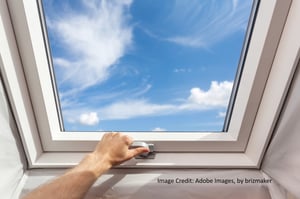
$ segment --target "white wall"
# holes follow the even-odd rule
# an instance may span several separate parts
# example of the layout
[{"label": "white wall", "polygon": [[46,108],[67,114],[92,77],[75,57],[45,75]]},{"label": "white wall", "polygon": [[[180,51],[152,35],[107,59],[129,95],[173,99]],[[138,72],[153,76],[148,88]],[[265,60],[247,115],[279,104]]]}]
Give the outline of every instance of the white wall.
[{"label": "white wall", "polygon": [[10,111],[9,106],[6,99],[1,79],[0,80],[0,180],[0,198],[6,199],[10,198],[14,198],[14,194],[17,187],[22,177],[25,170],[26,164],[25,158],[15,124]]},{"label": "white wall", "polygon": [[[129,170],[115,170],[99,178],[99,179],[90,190],[85,198],[90,199],[102,198],[113,199],[182,199],[180,198],[189,199],[226,199],[271,199],[269,193],[267,184],[246,184],[202,183],[176,183],[176,181],[171,184],[159,183],[157,179],[176,180],[176,178],[183,179],[189,178],[193,180],[200,179],[210,179],[221,178],[219,179],[252,178],[259,179],[264,177],[258,170],[238,170],[240,169],[228,170],[193,169],[189,170],[182,169],[172,170],[141,170],[137,169],[133,170],[127,169]],[[45,170],[41,169],[37,169],[29,172],[29,177],[23,190],[23,194],[25,194],[42,183],[45,183],[66,171],[59,169]]]},{"label": "white wall", "polygon": [[298,69],[295,75],[293,83],[291,87],[291,91],[286,101],[284,109],[281,114],[281,117],[278,123],[275,134],[267,152],[264,159],[262,170],[270,176],[277,182],[283,186],[291,193],[296,196],[300,197],[300,140],[300,62],[298,65]]}]

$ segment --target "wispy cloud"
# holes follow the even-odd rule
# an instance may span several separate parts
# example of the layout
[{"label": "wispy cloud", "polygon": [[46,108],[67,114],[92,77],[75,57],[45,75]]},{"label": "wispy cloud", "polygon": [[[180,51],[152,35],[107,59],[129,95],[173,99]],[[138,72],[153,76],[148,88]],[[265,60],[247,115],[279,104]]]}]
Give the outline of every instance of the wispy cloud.
[{"label": "wispy cloud", "polygon": [[138,89],[133,90],[135,91],[131,93],[131,96],[136,97],[137,97],[141,96],[149,91],[152,87],[152,85],[151,84],[147,84],[144,88],[140,89],[136,90]]},{"label": "wispy cloud", "polygon": [[211,1],[205,1],[191,0],[187,3],[180,0],[174,0],[171,12],[168,14],[162,22],[165,26],[170,28],[170,32],[166,27],[166,31],[156,30],[155,29],[150,31],[149,28],[143,28],[148,35],[152,37],[185,46],[194,47],[199,47],[208,48],[232,34],[238,31],[245,30],[247,26],[252,1],[248,0],[233,0]]},{"label": "wispy cloud", "polygon": [[187,73],[192,72],[192,69],[190,68],[175,68],[173,71],[173,72],[178,73]]},{"label": "wispy cloud", "polygon": [[[189,111],[204,111],[218,109],[227,107],[229,100],[233,83],[234,82],[224,81],[222,82],[212,81],[209,89],[205,91],[200,88],[195,87],[190,90],[190,94],[184,101],[179,104],[161,104],[153,103],[145,99],[139,99],[123,100],[117,101],[111,104],[101,108],[85,107],[73,108],[65,111],[65,116],[73,120],[82,122],[82,120],[74,118],[74,116],[84,113],[86,118],[94,117],[96,112],[100,120],[112,120],[129,119],[139,117],[144,117],[151,116],[175,114],[180,112]],[[94,115],[86,115],[86,112],[92,112]]]},{"label": "wispy cloud", "polygon": [[109,77],[109,71],[111,67],[118,63],[118,61],[125,53],[130,46],[132,41],[132,28],[129,22],[129,13],[128,9],[131,4],[132,0],[104,0],[100,1],[92,0],[82,0],[83,9],[79,10],[69,10],[60,17],[48,17],[48,26],[55,35],[56,33],[56,39],[66,52],[62,55],[54,57],[54,63],[57,68],[59,76],[59,84],[67,84],[72,87],[81,88],[85,88],[104,81]]},{"label": "wispy cloud", "polygon": [[144,116],[148,116],[160,114],[167,114],[176,109],[176,106],[168,104],[157,104],[151,103],[145,100],[128,100],[126,101],[122,101],[114,103],[110,105],[99,110],[99,114],[104,120],[115,119],[126,119]]}]

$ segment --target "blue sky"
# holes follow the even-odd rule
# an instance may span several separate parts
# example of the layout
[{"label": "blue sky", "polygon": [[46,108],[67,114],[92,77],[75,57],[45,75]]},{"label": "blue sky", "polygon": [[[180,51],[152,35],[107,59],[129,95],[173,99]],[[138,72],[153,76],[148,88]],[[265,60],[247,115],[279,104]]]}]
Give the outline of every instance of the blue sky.
[{"label": "blue sky", "polygon": [[56,79],[59,95],[65,130],[70,131],[221,131],[223,126],[226,111],[243,43],[252,4],[251,0],[224,0],[220,1],[206,0],[101,0],[70,0],[64,1],[44,0],[43,3]]}]

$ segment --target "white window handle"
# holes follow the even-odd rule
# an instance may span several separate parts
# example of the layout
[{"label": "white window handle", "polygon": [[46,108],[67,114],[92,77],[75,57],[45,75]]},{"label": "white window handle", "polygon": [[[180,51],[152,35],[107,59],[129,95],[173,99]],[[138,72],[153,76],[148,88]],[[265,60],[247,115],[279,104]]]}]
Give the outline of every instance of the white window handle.
[{"label": "white window handle", "polygon": [[129,148],[131,149],[141,147],[148,148],[149,150],[149,152],[146,152],[139,155],[134,158],[139,159],[154,159],[154,154],[155,156],[154,149],[154,144],[149,144],[145,142],[133,142],[130,146]]}]

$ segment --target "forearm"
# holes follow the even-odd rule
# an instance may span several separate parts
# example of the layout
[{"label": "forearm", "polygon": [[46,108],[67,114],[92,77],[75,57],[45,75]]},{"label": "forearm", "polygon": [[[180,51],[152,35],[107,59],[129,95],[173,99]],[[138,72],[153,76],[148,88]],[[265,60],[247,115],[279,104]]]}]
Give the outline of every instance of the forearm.
[{"label": "forearm", "polygon": [[97,145],[94,151],[86,156],[79,164],[79,165],[72,169],[68,172],[55,180],[36,189],[27,195],[24,199],[49,199],[47,198],[56,199],[63,199],[68,198],[75,199],[79,199],[83,198],[89,189],[97,179],[100,176],[114,165],[118,165],[125,161],[126,161],[141,153],[145,152],[149,152],[149,148],[141,148],[129,149],[130,144],[134,141],[130,137],[123,135],[119,133],[108,133],[103,136],[101,140]]},{"label": "forearm", "polygon": [[66,173],[62,176],[54,180],[53,181],[38,188],[23,198],[26,199],[34,199],[38,198],[49,199],[47,198],[56,199],[62,199],[66,198],[79,199],[83,198],[89,189],[97,179],[100,176],[112,166],[105,162],[101,159],[96,159],[99,158],[91,153],[84,158],[80,163],[80,164],[75,167]]}]

